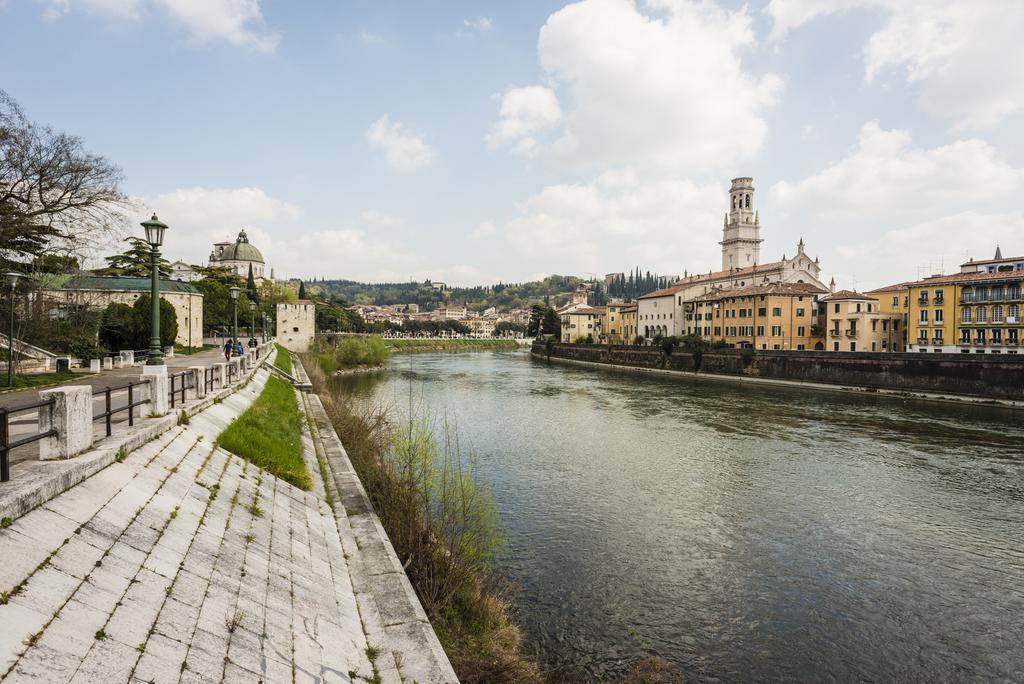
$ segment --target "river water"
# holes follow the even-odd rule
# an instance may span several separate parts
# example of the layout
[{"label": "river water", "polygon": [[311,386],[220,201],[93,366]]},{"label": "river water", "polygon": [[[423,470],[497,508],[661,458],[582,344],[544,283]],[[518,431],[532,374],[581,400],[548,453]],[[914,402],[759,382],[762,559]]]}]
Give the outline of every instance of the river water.
[{"label": "river water", "polygon": [[621,674],[629,663],[647,654],[665,658],[692,679],[885,680],[1024,679],[1024,414],[1007,410],[708,380],[668,379],[548,364],[520,352],[396,356],[391,372],[343,379],[344,391],[405,408],[411,393],[417,404],[456,423],[462,443],[477,455],[477,478],[491,487],[510,543],[501,568],[518,588],[513,600],[530,641],[549,664],[569,664],[593,673]]}]

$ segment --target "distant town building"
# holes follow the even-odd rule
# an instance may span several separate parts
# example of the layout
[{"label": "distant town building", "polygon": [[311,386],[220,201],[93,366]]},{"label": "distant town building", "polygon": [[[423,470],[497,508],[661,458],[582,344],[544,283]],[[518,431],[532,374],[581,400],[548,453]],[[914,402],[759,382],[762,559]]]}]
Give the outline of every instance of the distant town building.
[{"label": "distant town building", "polygon": [[226,267],[242,278],[247,278],[251,268],[254,279],[260,283],[264,278],[264,271],[265,265],[263,257],[259,250],[249,242],[247,235],[244,229],[239,232],[235,242],[225,242],[215,243],[209,258],[209,266]]},{"label": "distant town building", "polygon": [[[40,295],[51,308],[51,315],[61,318],[64,309],[71,306],[104,309],[111,303],[119,303],[131,306],[141,295],[150,293],[151,279],[146,277],[79,275],[52,275],[41,277]],[[185,346],[201,347],[203,343],[203,295],[190,283],[174,280],[160,280],[161,298],[169,302],[174,309],[177,323],[176,343]]]},{"label": "distant town building", "polygon": [[278,343],[287,349],[294,352],[303,352],[308,350],[312,345],[315,338],[315,304],[308,300],[300,300],[295,303],[279,303],[277,307],[276,326]]},{"label": "distant town building", "polygon": [[604,307],[593,307],[582,306],[568,310],[560,316],[561,328],[561,342],[576,342],[582,338],[586,339],[589,335],[591,342],[600,342],[602,320],[606,312]]},{"label": "distant town building", "polygon": [[177,260],[170,264],[170,279],[185,282],[192,282],[200,280],[203,277],[195,270],[193,266],[181,260]]},{"label": "distant town building", "polygon": [[467,308],[464,306],[458,307],[450,305],[449,306],[441,307],[431,312],[433,319],[442,321],[447,320],[458,320],[467,318]]},{"label": "distant town building", "polygon": [[1001,272],[1024,271],[1024,257],[1018,257],[1002,258],[1001,249],[997,245],[993,259],[975,261],[972,259],[961,265],[960,269],[962,273],[973,272]]}]

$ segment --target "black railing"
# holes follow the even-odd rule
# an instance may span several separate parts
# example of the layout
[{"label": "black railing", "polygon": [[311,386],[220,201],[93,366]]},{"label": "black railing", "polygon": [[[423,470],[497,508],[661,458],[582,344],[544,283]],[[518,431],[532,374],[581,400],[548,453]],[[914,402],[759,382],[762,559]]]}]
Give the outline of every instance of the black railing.
[{"label": "black railing", "polygon": [[0,408],[0,482],[9,481],[10,475],[9,452],[14,449],[59,434],[56,429],[52,428],[44,432],[38,432],[12,441],[10,435],[10,415],[17,414],[33,410],[40,411],[46,408],[51,410],[55,403],[55,398],[50,398],[12,408]]},{"label": "black railing", "polygon": [[213,391],[215,384],[215,368],[211,366],[206,368],[204,371],[204,391],[207,395]]},{"label": "black railing", "polygon": [[[105,431],[108,438],[112,433],[112,422],[113,416],[124,411],[128,412],[128,424],[133,427],[134,423],[135,408],[150,402],[150,398],[135,399],[136,394],[135,389],[141,385],[148,384],[147,380],[132,381],[125,384],[113,387],[108,386],[94,391],[93,396],[104,396],[104,411],[93,416],[93,422],[101,419],[105,420]],[[127,404],[114,409],[112,400],[113,394],[122,391],[127,391]]]},{"label": "black railing", "polygon": [[180,394],[180,402],[184,404],[186,397],[186,389],[193,389],[192,371],[183,371],[169,376],[169,383],[170,387],[169,394],[170,407],[174,409],[175,403],[176,395]]}]

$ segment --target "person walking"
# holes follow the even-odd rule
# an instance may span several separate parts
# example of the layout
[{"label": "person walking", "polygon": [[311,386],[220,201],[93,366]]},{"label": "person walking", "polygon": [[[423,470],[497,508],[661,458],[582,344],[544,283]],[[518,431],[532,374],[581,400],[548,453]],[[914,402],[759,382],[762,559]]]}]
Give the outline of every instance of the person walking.
[{"label": "person walking", "polygon": [[235,345],[235,351],[237,356],[243,356],[245,352],[244,353],[244,348],[240,340],[236,340]]},{"label": "person walking", "polygon": [[233,344],[232,346],[232,342],[229,338],[225,343],[223,350],[226,362],[229,362],[230,360]]}]

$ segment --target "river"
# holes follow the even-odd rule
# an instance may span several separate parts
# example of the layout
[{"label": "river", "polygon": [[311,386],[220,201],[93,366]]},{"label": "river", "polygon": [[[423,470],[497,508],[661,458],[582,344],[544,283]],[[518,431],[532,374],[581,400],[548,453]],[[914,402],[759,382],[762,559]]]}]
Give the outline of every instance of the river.
[{"label": "river", "polygon": [[616,676],[642,655],[660,655],[692,679],[893,680],[1024,679],[1024,414],[999,408],[935,403],[786,387],[748,386],[717,380],[669,379],[548,364],[523,352],[399,355],[390,372],[341,379],[344,391],[406,407],[411,390],[417,404],[456,423],[461,439],[477,456],[477,477],[492,489],[509,542],[501,568],[517,587],[513,601],[530,642],[548,662]]}]

